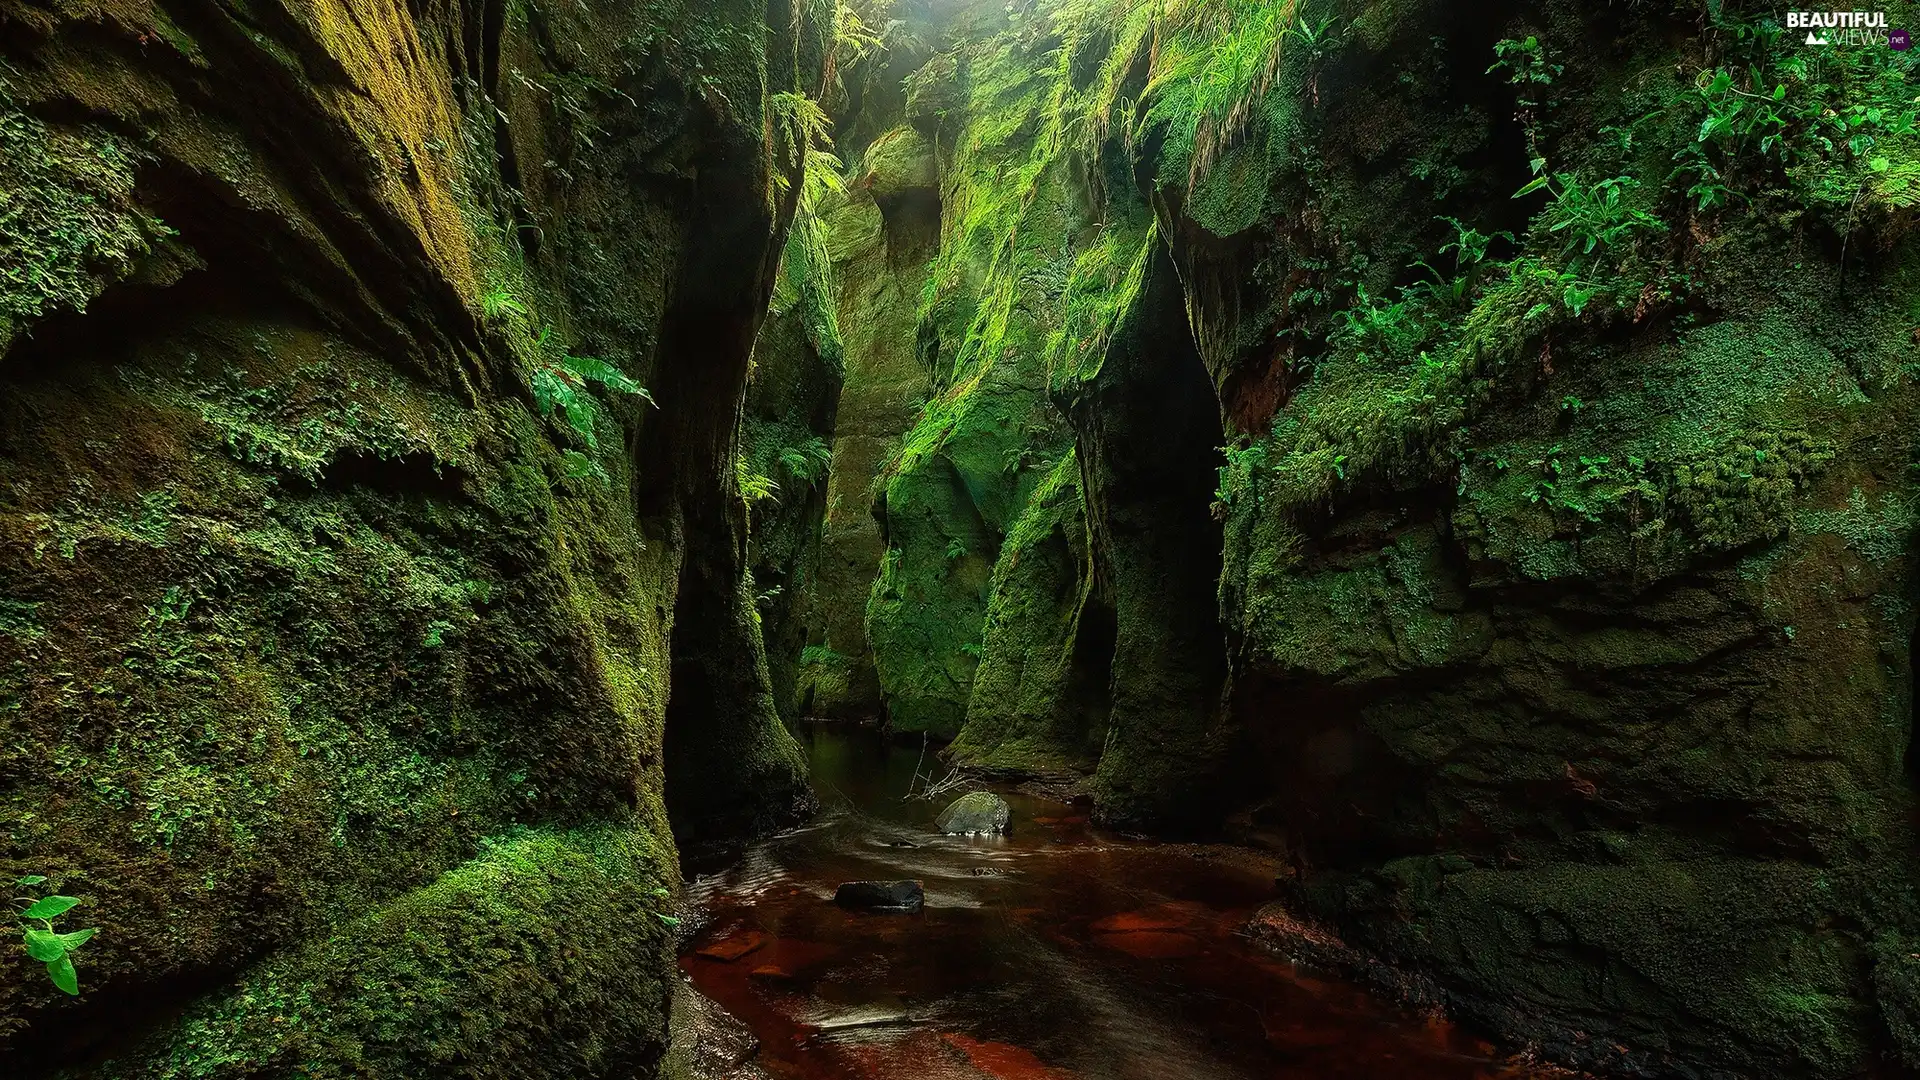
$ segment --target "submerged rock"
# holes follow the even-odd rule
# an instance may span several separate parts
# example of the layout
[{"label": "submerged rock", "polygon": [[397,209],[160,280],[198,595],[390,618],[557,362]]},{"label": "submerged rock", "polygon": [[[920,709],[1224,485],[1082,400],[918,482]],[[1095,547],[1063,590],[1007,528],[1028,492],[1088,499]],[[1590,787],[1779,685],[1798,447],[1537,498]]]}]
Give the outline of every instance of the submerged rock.
[{"label": "submerged rock", "polygon": [[911,880],[895,881],[859,881],[842,883],[838,888],[834,899],[836,904],[846,909],[896,913],[917,913],[924,907],[924,893],[920,882]]},{"label": "submerged rock", "polygon": [[1003,833],[1008,830],[1011,819],[1011,809],[1004,799],[994,793],[982,791],[964,795],[947,806],[936,818],[936,827],[947,835],[974,835]]}]

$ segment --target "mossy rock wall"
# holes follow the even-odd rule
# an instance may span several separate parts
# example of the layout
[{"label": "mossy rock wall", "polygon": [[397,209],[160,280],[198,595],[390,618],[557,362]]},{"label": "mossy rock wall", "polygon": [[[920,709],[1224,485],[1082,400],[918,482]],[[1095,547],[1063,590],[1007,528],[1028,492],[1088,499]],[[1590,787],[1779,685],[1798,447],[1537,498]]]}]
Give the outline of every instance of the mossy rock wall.
[{"label": "mossy rock wall", "polygon": [[1083,373],[1068,397],[1083,467],[1097,575],[1114,612],[1116,632],[1110,672],[1107,732],[1095,779],[1096,813],[1107,823],[1136,827],[1210,827],[1230,808],[1234,790],[1225,780],[1238,749],[1235,733],[1221,706],[1227,666],[1214,588],[1219,576],[1220,527],[1210,511],[1219,456],[1217,405],[1185,324],[1182,285],[1167,250],[1156,247],[1142,271],[1140,292],[1119,321],[1098,371]]},{"label": "mossy rock wall", "polygon": [[[1356,4],[1343,48],[1275,83],[1285,101],[1265,120],[1297,146],[1329,148],[1310,168],[1275,157],[1258,192],[1266,214],[1306,227],[1276,236],[1254,222],[1225,230],[1162,162],[1155,204],[1189,281],[1295,279],[1297,298],[1350,290],[1358,313],[1331,324],[1304,380],[1290,358],[1266,374],[1251,329],[1312,338],[1314,305],[1260,311],[1207,293],[1187,305],[1234,437],[1219,494],[1227,529],[1220,609],[1233,651],[1232,713],[1257,766],[1240,780],[1257,821],[1282,835],[1297,864],[1295,903],[1395,962],[1437,976],[1456,1010],[1566,1060],[1601,1068],[1842,1077],[1881,1057],[1913,1060],[1906,973],[1886,950],[1914,921],[1911,738],[1912,342],[1916,259],[1898,195],[1857,217],[1823,193],[1829,169],[1860,176],[1863,207],[1912,144],[1884,135],[1878,163],[1809,145],[1787,159],[1738,159],[1770,180],[1721,203],[1712,191],[1658,189],[1672,162],[1718,153],[1698,118],[1716,91],[1670,74],[1724,63],[1741,40],[1734,26],[1698,28],[1690,11],[1601,23],[1551,3],[1484,27],[1514,46],[1533,34],[1543,67],[1513,90],[1548,201],[1500,274],[1452,292],[1390,289],[1418,234],[1369,232],[1364,216],[1418,222],[1452,215],[1494,234],[1513,201],[1480,185],[1383,187],[1444,124],[1418,118],[1433,97],[1435,80],[1463,87],[1481,63],[1460,31],[1429,39],[1417,6],[1394,5],[1392,32]],[[1797,43],[1780,39],[1754,59],[1780,73],[1780,100],[1879,93],[1873,72],[1795,79]],[[1612,201],[1610,233],[1571,209],[1591,193]],[[1320,271],[1336,238],[1359,265],[1343,280]],[[1597,146],[1587,132],[1634,130]]]},{"label": "mossy rock wall", "polygon": [[[918,345],[935,392],[875,483],[877,513],[887,547],[867,607],[867,626],[891,727],[952,737],[964,724],[983,641],[992,572],[1010,528],[1072,441],[1067,423],[1050,399],[1049,350],[1065,316],[1064,289],[1082,245],[1096,233],[1092,212],[1069,161],[1043,148],[1058,61],[1043,23],[1002,12],[995,20],[970,22],[970,35],[909,80],[910,93],[931,72],[953,83],[951,106],[926,120],[939,163],[940,240],[919,309]],[[894,189],[906,184],[920,155],[906,152],[927,139],[926,130],[903,129],[882,140],[879,168]]]},{"label": "mossy rock wall", "polygon": [[[996,770],[1090,769],[1100,814],[1140,825],[1204,827],[1232,809],[1291,856],[1290,903],[1431,984],[1459,1015],[1561,1061],[1636,1075],[1837,1077],[1920,1064],[1916,1024],[1912,568],[1917,191],[1909,57],[1874,48],[1809,53],[1765,11],[1652,3],[1602,11],[1554,1],[1459,8],[1428,3],[1111,3],[1021,6],[966,49],[939,54],[909,81],[908,111],[923,132],[964,131],[941,160],[945,227],[921,326],[925,358],[942,388],[885,481],[890,555],[874,594],[873,638],[903,642],[881,681],[933,724],[954,716],[970,671],[941,654],[984,621],[955,760]],[[1058,471],[1013,515],[982,598],[940,573],[937,543],[988,519],[950,446],[990,368],[1044,356],[1051,397],[1072,421],[1086,549],[1075,547],[1076,501]],[[1099,612],[1115,619],[1101,693],[1062,723],[1079,645]],[[1151,706],[1157,671],[1199,671],[1220,671]],[[1168,409],[1197,379],[1217,421]],[[995,59],[1019,56],[1037,82],[1000,79]],[[1074,252],[1049,272],[1034,250]]]},{"label": "mossy rock wall", "polygon": [[1037,490],[1004,542],[993,572],[980,656],[963,727],[946,752],[954,764],[993,772],[1063,776],[1091,773],[1098,761],[1106,729],[1114,628],[1111,609],[1096,593],[1079,459],[1069,454]]},{"label": "mossy rock wall", "polygon": [[834,210],[829,218],[834,244],[846,373],[837,413],[813,612],[808,619],[808,650],[800,665],[798,697],[807,715],[878,723],[884,713],[865,625],[866,600],[886,546],[872,511],[872,484],[926,398],[930,382],[914,348],[916,267],[925,267],[926,251],[891,246],[879,206],[856,191],[849,204]]},{"label": "mossy rock wall", "polygon": [[[61,928],[99,927],[78,957],[82,995],[66,998],[22,955],[0,965],[0,1037],[9,1075],[38,1076],[84,1060],[124,1076],[645,1075],[661,1048],[669,945],[656,913],[678,876],[662,794],[677,767],[732,795],[725,817],[685,799],[673,823],[694,838],[787,819],[806,798],[800,758],[776,720],[746,584],[746,510],[734,489],[734,447],[748,361],[790,209],[771,182],[764,102],[819,62],[819,44],[785,40],[791,19],[760,4],[256,7],[251,13],[140,3],[0,10],[0,246],[0,555],[1,877],[34,874],[83,901]],[[598,357],[650,389],[658,403],[586,390],[595,439],[537,409],[528,374],[564,355]]]},{"label": "mossy rock wall", "polygon": [[775,488],[751,505],[750,566],[752,589],[765,643],[774,700],[783,722],[791,726],[804,712],[799,674],[812,623],[825,617],[819,585],[832,442],[844,375],[837,335],[817,344],[798,311],[777,309],[756,342],[754,375],[748,391],[743,436],[743,459],[750,474],[770,480]]}]

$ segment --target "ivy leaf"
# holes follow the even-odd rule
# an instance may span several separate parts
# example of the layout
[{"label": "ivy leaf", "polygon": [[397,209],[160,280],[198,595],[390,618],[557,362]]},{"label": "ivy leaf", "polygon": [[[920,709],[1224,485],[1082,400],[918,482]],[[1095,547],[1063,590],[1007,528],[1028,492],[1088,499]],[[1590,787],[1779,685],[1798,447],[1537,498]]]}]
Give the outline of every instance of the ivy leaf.
[{"label": "ivy leaf", "polygon": [[53,919],[63,914],[80,903],[77,898],[56,895],[42,898],[20,914],[23,919]]},{"label": "ivy leaf", "polygon": [[25,946],[28,953],[33,959],[46,963],[54,962],[64,957],[67,951],[58,934],[35,928],[30,928],[25,931]]},{"label": "ivy leaf", "polygon": [[67,994],[77,996],[79,992],[77,974],[71,959],[63,953],[59,958],[46,964],[49,975],[54,985]]},{"label": "ivy leaf", "polygon": [[65,950],[70,952],[82,945],[97,933],[97,928],[88,928],[73,932],[55,935]]},{"label": "ivy leaf", "polygon": [[1870,160],[1869,165],[1872,171],[1876,173],[1882,173],[1888,171],[1891,166],[1890,158],[1882,157],[1877,157]]},{"label": "ivy leaf", "polygon": [[47,878],[41,875],[29,875],[15,879],[15,885],[25,887],[39,885],[45,882]]}]

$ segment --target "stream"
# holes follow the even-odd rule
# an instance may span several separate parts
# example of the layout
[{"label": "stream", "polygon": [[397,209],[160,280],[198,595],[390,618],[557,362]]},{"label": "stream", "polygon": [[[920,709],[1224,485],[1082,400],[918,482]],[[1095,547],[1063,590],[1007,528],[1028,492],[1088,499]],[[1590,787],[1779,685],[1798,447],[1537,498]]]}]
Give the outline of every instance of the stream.
[{"label": "stream", "polygon": [[[1232,848],[1158,843],[1120,837],[1089,826],[1084,809],[996,786],[1015,812],[1012,835],[990,839],[939,836],[930,821],[945,801],[906,800],[922,752],[867,732],[823,725],[800,732],[824,809],[809,825],[761,842],[723,872],[696,878],[688,891],[701,924],[680,964],[697,988],[749,1028],[759,1043],[752,1065],[777,1080],[1247,1080],[1414,1077],[1449,1080],[1537,1075],[1450,1024],[1404,1013],[1336,977],[1299,968],[1247,940],[1240,932],[1254,911],[1274,898],[1273,868],[1258,855]],[[924,883],[926,910],[914,915],[845,912],[831,902],[841,881],[902,878]]]}]

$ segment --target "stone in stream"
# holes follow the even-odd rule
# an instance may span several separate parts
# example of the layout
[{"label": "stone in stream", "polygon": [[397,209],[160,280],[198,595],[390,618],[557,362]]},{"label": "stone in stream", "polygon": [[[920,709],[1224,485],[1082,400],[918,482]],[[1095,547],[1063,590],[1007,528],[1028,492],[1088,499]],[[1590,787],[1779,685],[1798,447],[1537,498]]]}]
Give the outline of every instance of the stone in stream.
[{"label": "stone in stream", "polygon": [[898,881],[859,881],[842,883],[837,889],[834,900],[837,905],[848,909],[892,913],[916,913],[924,906],[924,893],[919,881],[902,880]]},{"label": "stone in stream", "polygon": [[994,793],[981,791],[961,796],[942,810],[935,820],[936,827],[947,835],[988,835],[1004,833],[1010,826],[1011,810],[1006,801]]}]

